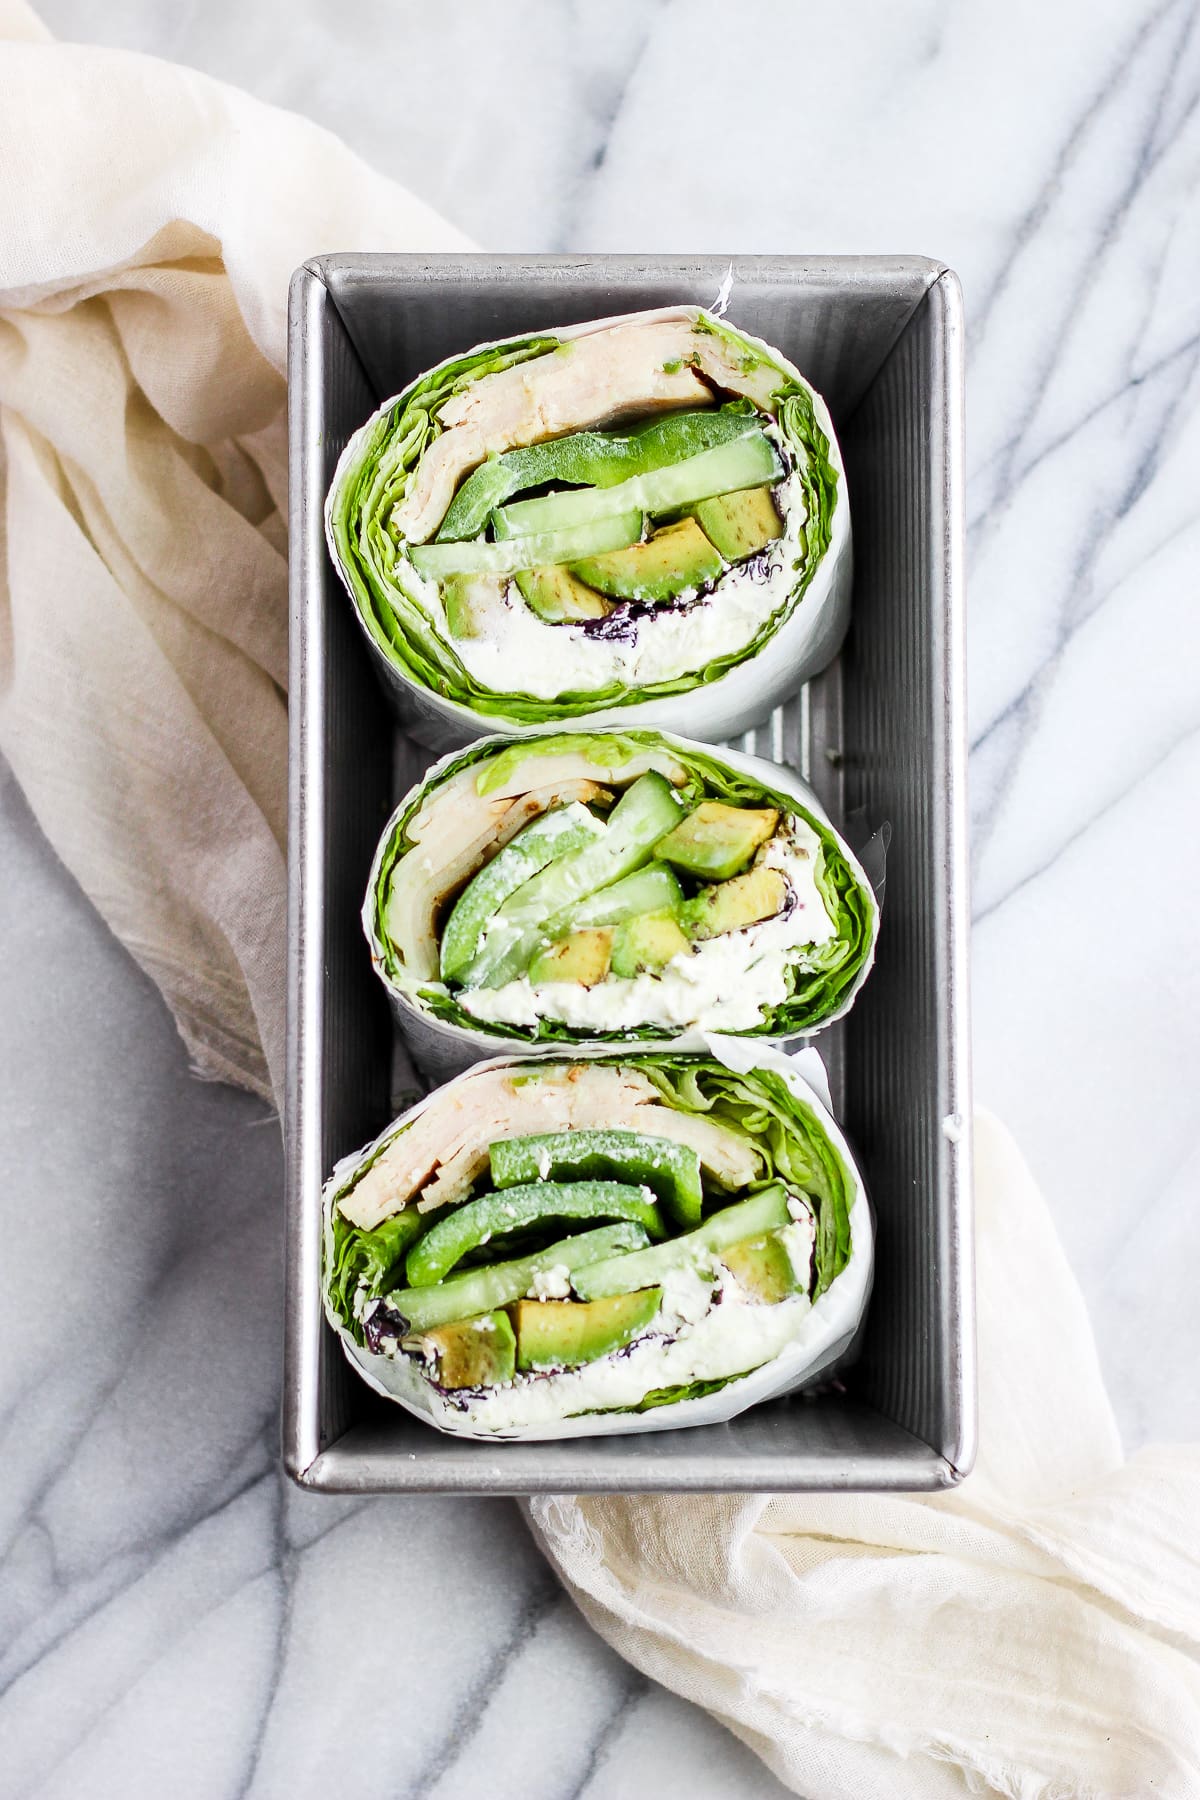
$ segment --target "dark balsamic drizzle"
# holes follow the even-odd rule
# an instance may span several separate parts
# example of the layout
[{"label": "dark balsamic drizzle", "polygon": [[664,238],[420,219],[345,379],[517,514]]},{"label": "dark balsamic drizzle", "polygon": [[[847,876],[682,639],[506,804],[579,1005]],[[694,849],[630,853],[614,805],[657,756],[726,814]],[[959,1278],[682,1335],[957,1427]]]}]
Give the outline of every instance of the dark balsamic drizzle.
[{"label": "dark balsamic drizzle", "polygon": [[380,1300],[376,1302],[372,1311],[364,1320],[362,1326],[364,1339],[369,1349],[376,1354],[392,1354],[384,1345],[385,1338],[397,1342],[404,1335],[405,1323],[400,1315]]},{"label": "dark balsamic drizzle", "polygon": [[[642,619],[670,613],[686,614],[707,599],[728,570],[683,596],[662,602],[652,602],[636,600],[614,602],[612,611],[603,618],[574,622],[585,635],[594,640],[628,642],[636,638],[638,625]],[[737,572],[756,582],[767,580],[769,574],[770,548],[765,548],[736,566]]]}]

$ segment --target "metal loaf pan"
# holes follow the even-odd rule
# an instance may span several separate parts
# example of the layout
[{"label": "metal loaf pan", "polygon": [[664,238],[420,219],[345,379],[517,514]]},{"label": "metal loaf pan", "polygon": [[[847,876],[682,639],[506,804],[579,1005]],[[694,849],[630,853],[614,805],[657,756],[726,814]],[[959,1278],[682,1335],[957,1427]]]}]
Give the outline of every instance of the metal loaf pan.
[{"label": "metal loaf pan", "polygon": [[875,1287],[859,1360],[832,1389],[763,1406],[721,1427],[543,1444],[478,1444],[448,1439],[374,1396],[351,1372],[323,1319],[320,1296],[320,1190],[326,1172],[391,1118],[392,1021],[359,927],[359,906],[375,842],[392,806],[428,760],[398,729],[372,669],[364,637],[326,552],[321,515],[325,493],[345,440],[378,404],[439,359],[483,340],[677,302],[712,303],[729,262],[717,257],[392,256],[353,253],[316,258],[293,277],[290,320],[291,616],[289,1043],[287,1102],[287,1308],[283,1437],[286,1468],[302,1486],[326,1491],[504,1493],[667,1490],[932,1489],[954,1484],[971,1465],[976,1435],[971,1244],[963,622],[963,342],[960,289],[954,274],[927,258],[735,258],[730,319],[784,351],[828,399],[847,464],[856,556],[852,627],[837,664],[738,744],[800,769],[839,822],[857,811],[892,826],[877,966],[847,1021],[819,1041],[832,1067],[835,1106],[862,1164],[879,1220]]}]

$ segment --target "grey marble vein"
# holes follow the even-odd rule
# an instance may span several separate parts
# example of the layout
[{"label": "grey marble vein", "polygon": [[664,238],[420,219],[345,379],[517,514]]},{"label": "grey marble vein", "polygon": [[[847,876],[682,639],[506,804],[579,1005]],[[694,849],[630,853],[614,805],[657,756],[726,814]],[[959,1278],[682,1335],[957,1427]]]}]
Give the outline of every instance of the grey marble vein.
[{"label": "grey marble vein", "polygon": [[[493,249],[922,251],[959,269],[968,315],[975,1056],[978,1095],[1011,1123],[1046,1188],[1090,1308],[1126,1441],[1196,1435],[1200,1317],[1182,1272],[1200,1262],[1200,1134],[1193,1094],[1200,1057],[1200,977],[1192,898],[1200,887],[1200,611],[1200,8],[1191,0],[871,4],[817,12],[773,1],[674,0],[513,0],[502,12],[398,0],[222,0],[163,8],[156,0],[43,0],[56,33],[174,56],[318,118]],[[0,1793],[66,1800],[314,1797],[605,1800],[686,1787],[691,1800],[766,1800],[782,1787],[734,1737],[612,1655],[553,1584],[514,1508],[500,1501],[320,1499],[291,1490],[277,1468],[280,1154],[276,1122],[251,1100],[195,1081],[159,999],[76,893],[5,776],[0,782],[0,1072],[6,1093],[0,1159],[12,1253],[0,1261]]]}]

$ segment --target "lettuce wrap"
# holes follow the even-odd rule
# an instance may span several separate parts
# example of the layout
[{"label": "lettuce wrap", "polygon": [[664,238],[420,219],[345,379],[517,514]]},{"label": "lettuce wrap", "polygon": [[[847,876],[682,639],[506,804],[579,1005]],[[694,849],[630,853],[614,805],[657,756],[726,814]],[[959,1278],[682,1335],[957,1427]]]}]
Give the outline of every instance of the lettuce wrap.
[{"label": "lettuce wrap", "polygon": [[728,1420],[752,1405],[810,1384],[846,1355],[861,1321],[872,1282],[872,1224],[860,1176],[834,1119],[788,1059],[768,1047],[731,1047],[712,1037],[703,1053],[537,1055],[482,1063],[422,1101],[334,1171],[324,1190],[323,1305],[350,1362],[372,1387],[447,1433],[475,1439],[545,1439],[672,1428]]},{"label": "lettuce wrap", "polygon": [[868,878],[803,782],[788,769],[651,730],[601,733],[577,730],[517,739],[485,739],[435,765],[402,802],[384,830],[370,874],[362,920],[376,970],[387,987],[401,1028],[426,1072],[438,1078],[504,1046],[636,1040],[685,1042],[699,1030],[782,1040],[812,1033],[845,1013],[871,965],[880,915]]},{"label": "lettuce wrap", "polygon": [[665,725],[712,742],[759,720],[834,657],[848,622],[851,557],[845,475],[828,409],[781,353],[694,307],[678,307],[487,344],[439,364],[382,406],[345,445],[326,502],[329,548],[401,714],[419,740],[439,750],[463,745],[484,731],[530,732],[556,721]]}]

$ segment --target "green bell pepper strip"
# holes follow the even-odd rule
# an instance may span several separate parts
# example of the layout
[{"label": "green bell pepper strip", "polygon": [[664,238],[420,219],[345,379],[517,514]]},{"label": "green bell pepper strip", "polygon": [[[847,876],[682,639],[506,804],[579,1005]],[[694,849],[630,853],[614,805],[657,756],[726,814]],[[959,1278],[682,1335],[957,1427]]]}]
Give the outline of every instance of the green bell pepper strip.
[{"label": "green bell pepper strip", "polygon": [[653,1240],[666,1236],[666,1227],[657,1206],[646,1198],[642,1188],[604,1179],[564,1183],[537,1181],[483,1196],[449,1210],[409,1252],[405,1273],[409,1287],[424,1287],[443,1280],[463,1257],[489,1243],[493,1238],[517,1231],[570,1221],[626,1220],[641,1226]]},{"label": "green bell pepper strip", "polygon": [[699,1156],[695,1149],[672,1140],[627,1130],[587,1128],[501,1140],[489,1147],[492,1179],[500,1190],[535,1181],[606,1178],[650,1188],[677,1223],[686,1227],[700,1223],[703,1200]]},{"label": "green bell pepper strip", "polygon": [[[385,1296],[385,1305],[402,1318],[408,1331],[418,1333],[432,1327],[499,1308],[527,1295],[538,1275],[563,1267],[570,1272],[593,1260],[607,1259],[620,1252],[637,1250],[648,1242],[644,1227],[627,1221],[569,1237],[529,1256],[474,1269],[443,1282],[393,1291]],[[361,1326],[354,1328],[361,1342]]]}]

